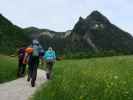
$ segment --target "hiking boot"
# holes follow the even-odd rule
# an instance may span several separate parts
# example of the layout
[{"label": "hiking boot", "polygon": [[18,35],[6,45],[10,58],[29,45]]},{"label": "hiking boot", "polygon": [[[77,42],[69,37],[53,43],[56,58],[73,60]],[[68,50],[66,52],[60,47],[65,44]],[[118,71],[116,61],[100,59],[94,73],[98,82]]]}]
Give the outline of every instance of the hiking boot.
[{"label": "hiking boot", "polygon": [[31,81],[31,86],[34,87],[35,87],[35,81]]},{"label": "hiking boot", "polygon": [[50,74],[48,73],[47,72],[46,76],[49,81],[50,78]]},{"label": "hiking boot", "polygon": [[28,83],[30,81],[30,77],[28,77],[27,79]]}]

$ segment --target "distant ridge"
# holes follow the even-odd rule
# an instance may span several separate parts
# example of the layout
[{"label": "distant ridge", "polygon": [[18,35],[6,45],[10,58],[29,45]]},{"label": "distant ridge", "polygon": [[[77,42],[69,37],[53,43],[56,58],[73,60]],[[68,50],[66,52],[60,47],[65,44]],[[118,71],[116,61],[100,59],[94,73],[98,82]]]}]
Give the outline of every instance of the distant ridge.
[{"label": "distant ridge", "polygon": [[109,19],[98,11],[93,11],[92,13],[85,18],[79,17],[79,21],[75,24],[73,29],[65,32],[56,32],[52,30],[46,29],[40,29],[35,27],[31,27],[25,28],[23,29],[11,23],[11,22],[1,15],[0,16],[0,46],[1,44],[0,51],[1,53],[6,52],[13,52],[18,48],[22,46],[25,42],[28,45],[32,39],[38,39],[41,43],[43,45],[44,49],[46,49],[50,46],[51,46],[60,54],[72,54],[76,53],[79,54],[81,53],[95,55],[98,53],[107,55],[111,53],[112,55],[123,54],[132,54],[133,52],[133,37],[128,33],[122,30],[113,24],[111,22]]}]

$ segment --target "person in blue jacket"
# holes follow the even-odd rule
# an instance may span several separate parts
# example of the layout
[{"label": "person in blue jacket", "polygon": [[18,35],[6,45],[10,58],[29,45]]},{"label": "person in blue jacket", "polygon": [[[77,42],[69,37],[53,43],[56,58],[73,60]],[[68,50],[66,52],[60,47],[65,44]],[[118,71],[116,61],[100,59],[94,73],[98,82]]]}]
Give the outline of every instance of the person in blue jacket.
[{"label": "person in blue jacket", "polygon": [[53,47],[49,47],[47,51],[45,53],[44,58],[43,56],[45,63],[46,61],[46,65],[47,71],[46,76],[48,80],[52,78],[51,77],[52,69],[56,59],[56,54],[54,50],[51,48]]},{"label": "person in blue jacket", "polygon": [[31,86],[34,87],[35,86],[35,82],[37,77],[37,68],[38,70],[40,60],[43,55],[43,51],[44,52],[42,47],[38,40],[34,39],[32,42],[32,44],[28,47],[33,49],[32,53],[31,53],[27,56],[29,57],[28,64],[29,65],[28,72],[28,76],[27,81],[31,82]]}]

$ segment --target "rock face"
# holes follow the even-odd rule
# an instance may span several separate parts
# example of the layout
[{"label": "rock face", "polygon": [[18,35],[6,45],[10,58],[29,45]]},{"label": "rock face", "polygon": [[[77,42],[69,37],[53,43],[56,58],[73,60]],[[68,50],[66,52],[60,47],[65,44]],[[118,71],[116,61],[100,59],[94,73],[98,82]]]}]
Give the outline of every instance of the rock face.
[{"label": "rock face", "polygon": [[69,30],[65,32],[57,32],[47,29],[41,29],[34,27],[29,27],[24,29],[25,33],[27,33],[27,36],[28,34],[31,39],[43,37],[41,36],[47,36],[51,38],[60,38],[64,39],[65,38],[71,34],[71,30]]},{"label": "rock face", "polygon": [[85,50],[90,50],[95,52],[110,51],[129,53],[132,53],[133,51],[133,37],[128,33],[123,31],[114,25],[110,23],[110,21],[104,16],[99,12],[98,11],[94,11],[88,16],[84,19],[81,17],[80,16],[79,20],[74,27],[70,36],[69,37],[72,43],[70,44],[74,44],[71,46],[77,50],[81,51],[87,49]]},{"label": "rock face", "polygon": [[34,27],[31,27],[24,29],[25,33],[28,33],[26,34],[30,37],[28,38],[34,39],[38,39],[43,46],[45,50],[46,49],[50,46],[51,46],[55,49],[57,49],[55,50],[63,53],[67,43],[66,38],[71,34],[71,30],[69,30],[65,32],[57,32],[47,29],[39,29]]}]

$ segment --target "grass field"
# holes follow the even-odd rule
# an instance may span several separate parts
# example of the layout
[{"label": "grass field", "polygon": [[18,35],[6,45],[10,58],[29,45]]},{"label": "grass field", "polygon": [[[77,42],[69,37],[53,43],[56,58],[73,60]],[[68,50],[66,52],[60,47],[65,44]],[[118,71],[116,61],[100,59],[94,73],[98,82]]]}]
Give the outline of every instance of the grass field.
[{"label": "grass field", "polygon": [[4,56],[0,55],[0,83],[1,83],[12,80],[18,78],[16,77],[17,69],[17,59],[16,58],[8,57],[9,56]]},{"label": "grass field", "polygon": [[41,89],[36,92],[32,99],[35,100],[133,100],[133,56],[124,56],[120,57],[116,57],[96,58],[80,60],[66,60],[58,62],[54,65],[53,79],[46,84],[43,85]]}]

